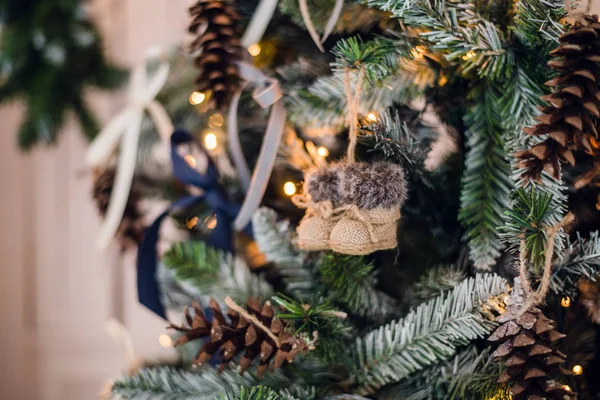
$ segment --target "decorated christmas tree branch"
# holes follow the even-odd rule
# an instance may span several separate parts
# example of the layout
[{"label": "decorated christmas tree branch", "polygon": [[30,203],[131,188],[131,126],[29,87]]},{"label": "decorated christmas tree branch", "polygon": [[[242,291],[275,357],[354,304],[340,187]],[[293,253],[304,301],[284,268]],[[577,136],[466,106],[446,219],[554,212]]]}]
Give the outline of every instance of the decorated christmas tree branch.
[{"label": "decorated christmas tree branch", "polygon": [[[225,371],[221,374],[209,367],[191,371],[179,370],[167,367],[141,369],[132,376],[123,378],[115,383],[112,390],[114,395],[127,399],[181,400],[213,400],[218,397],[229,394],[237,395],[241,387],[258,385],[260,383],[254,374],[241,375],[235,371]],[[290,386],[294,383],[287,376],[280,372],[275,372],[260,381],[262,385],[277,389],[282,389]]]},{"label": "decorated christmas tree branch", "polygon": [[250,296],[259,296],[267,298],[273,294],[272,286],[261,276],[252,272],[242,259],[210,247],[205,242],[194,240],[175,244],[163,255],[163,261],[166,268],[172,271],[178,279],[188,285],[192,286],[205,297],[214,296],[226,293],[238,300],[243,301]]},{"label": "decorated christmas tree branch", "polygon": [[344,306],[347,311],[372,320],[380,322],[391,319],[399,311],[397,302],[389,296],[375,288],[376,281],[373,263],[367,263],[363,257],[349,256],[329,252],[322,260],[320,266],[320,279],[330,291],[329,296],[337,303]]},{"label": "decorated christmas tree branch", "polygon": [[591,280],[596,280],[600,278],[600,239],[598,231],[591,233],[589,239],[578,238],[577,240],[568,242],[565,250],[560,258],[554,261],[553,272],[550,283],[550,290],[557,295],[567,295],[575,298],[577,291],[577,284],[582,277]]},{"label": "decorated christmas tree branch", "polygon": [[416,282],[411,286],[405,298],[405,301],[411,308],[425,302],[455,287],[467,278],[467,272],[454,266],[441,265],[430,269]]},{"label": "decorated christmas tree branch", "polygon": [[497,89],[492,83],[485,83],[474,89],[471,94],[471,109],[465,118],[465,124],[469,127],[466,133],[468,150],[465,161],[465,168],[462,181],[461,204],[459,219],[466,229],[466,237],[469,243],[471,257],[476,267],[483,270],[488,269],[493,265],[500,252],[502,245],[496,228],[502,224],[504,210],[508,207],[510,192],[512,185],[509,177],[510,173],[509,166],[505,158],[502,137],[503,133],[497,100],[498,94]]},{"label": "decorated christmas tree branch", "polygon": [[475,346],[471,345],[461,350],[452,358],[434,365],[408,378],[397,384],[383,390],[381,396],[381,400],[392,400],[401,398],[408,400],[433,400],[441,398],[449,400],[458,400],[462,399],[483,400],[491,398],[501,400],[508,400],[512,399],[509,388],[504,385],[497,383],[501,370],[501,365],[494,362],[490,355],[490,350],[479,352]]},{"label": "decorated christmas tree branch", "polygon": [[414,309],[402,319],[383,326],[356,340],[353,350],[354,362],[353,381],[359,393],[369,394],[384,386],[404,379],[410,375],[440,361],[445,360],[454,354],[458,346],[466,344],[489,333],[494,326],[494,317],[490,310],[499,310],[496,298],[506,293],[507,287],[504,279],[496,275],[480,274],[473,278],[469,278],[451,290]]}]

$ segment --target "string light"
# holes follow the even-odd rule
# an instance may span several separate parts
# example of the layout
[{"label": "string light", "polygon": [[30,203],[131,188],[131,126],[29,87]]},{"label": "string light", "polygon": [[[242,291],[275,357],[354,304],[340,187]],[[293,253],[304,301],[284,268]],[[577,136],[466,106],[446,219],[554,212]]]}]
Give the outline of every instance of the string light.
[{"label": "string light", "polygon": [[208,125],[213,128],[217,128],[222,127],[223,123],[224,123],[224,119],[222,115],[217,113],[212,115],[211,116],[208,121]]},{"label": "string light", "polygon": [[198,105],[202,103],[205,99],[205,94],[201,92],[195,91],[189,96],[189,100],[190,104],[194,105]]},{"label": "string light", "polygon": [[159,343],[161,346],[166,348],[171,347],[173,343],[171,338],[169,335],[165,334],[161,334],[158,339]]},{"label": "string light", "polygon": [[475,57],[476,53],[474,52],[476,51],[470,50],[463,56],[462,55],[462,59],[466,61],[467,60],[471,59],[471,58]]},{"label": "string light", "polygon": [[377,121],[377,115],[373,112],[372,112],[368,114],[367,117],[370,121],[375,122]]},{"label": "string light", "polygon": [[571,303],[571,300],[569,296],[566,296],[561,299],[561,306],[565,308],[566,308],[570,307]]},{"label": "string light", "polygon": [[195,168],[197,164],[195,158],[191,155],[186,155],[184,158],[184,159],[190,167]]},{"label": "string light", "polygon": [[250,54],[250,55],[255,57],[259,55],[261,52],[261,46],[258,44],[253,44],[248,47],[248,51]]},{"label": "string light", "polygon": [[209,150],[213,150],[217,148],[218,144],[217,136],[214,133],[210,132],[204,136],[204,141],[205,147]]},{"label": "string light", "polygon": [[572,372],[576,375],[581,375],[583,372],[583,367],[580,365],[575,365],[574,367],[573,365]]},{"label": "string light", "polygon": [[317,154],[322,157],[324,158],[328,156],[329,155],[329,151],[326,147],[322,146],[321,146],[317,148]]},{"label": "string light", "polygon": [[197,224],[199,220],[199,218],[195,216],[193,217],[191,217],[186,220],[186,225],[188,229],[193,229]]},{"label": "string light", "polygon": [[415,46],[411,51],[411,55],[416,59],[419,59],[423,58],[423,54],[424,54],[426,50],[423,46],[417,45],[419,46]]},{"label": "string light", "polygon": [[215,215],[210,215],[212,216],[208,216],[204,221],[204,223],[206,227],[208,230],[212,230],[216,228],[217,224],[217,219]]},{"label": "string light", "polygon": [[289,196],[293,196],[296,192],[297,191],[296,184],[292,182],[286,182],[283,186],[283,190],[286,195]]},{"label": "string light", "polygon": [[570,392],[572,392],[572,390],[569,385],[562,385],[562,388],[567,391]]}]

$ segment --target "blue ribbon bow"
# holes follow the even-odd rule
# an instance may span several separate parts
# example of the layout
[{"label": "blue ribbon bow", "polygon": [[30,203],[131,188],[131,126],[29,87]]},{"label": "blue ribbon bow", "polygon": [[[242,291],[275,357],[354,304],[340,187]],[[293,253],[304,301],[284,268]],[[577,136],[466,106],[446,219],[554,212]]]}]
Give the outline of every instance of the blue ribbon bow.
[{"label": "blue ribbon bow", "polygon": [[[156,278],[158,260],[157,245],[161,225],[165,217],[174,210],[188,207],[204,201],[216,215],[217,224],[206,239],[207,244],[224,251],[233,252],[234,248],[234,237],[232,225],[239,211],[241,206],[230,202],[219,185],[219,176],[218,171],[207,150],[195,141],[193,136],[184,131],[178,130],[171,135],[171,157],[174,176],[183,183],[202,189],[203,193],[197,196],[187,196],[174,202],[169,208],[158,217],[148,229],[138,252],[137,269],[137,278],[138,296],[140,303],[158,315],[166,319],[166,312],[161,300],[159,285]],[[208,166],[205,174],[201,174],[190,166],[177,152],[177,146],[187,143],[197,143],[208,158]],[[243,231],[252,237],[251,225],[248,225]]]}]

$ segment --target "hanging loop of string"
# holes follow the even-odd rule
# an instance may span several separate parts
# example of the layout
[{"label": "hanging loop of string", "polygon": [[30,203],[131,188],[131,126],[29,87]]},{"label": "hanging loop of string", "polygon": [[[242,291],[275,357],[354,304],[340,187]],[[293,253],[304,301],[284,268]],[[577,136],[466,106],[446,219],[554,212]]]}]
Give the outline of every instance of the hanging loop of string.
[{"label": "hanging loop of string", "polygon": [[350,163],[355,161],[355,150],[357,142],[357,129],[358,109],[364,78],[366,71],[363,65],[358,70],[354,93],[352,90],[351,77],[349,68],[345,68],[344,73],[344,85],[347,104],[347,110],[346,123],[349,128],[349,142],[347,154],[347,159]]},{"label": "hanging loop of string", "polygon": [[521,315],[534,307],[538,306],[544,301],[549,290],[552,273],[552,259],[554,252],[556,236],[561,229],[571,224],[575,218],[573,214],[569,213],[557,224],[548,228],[546,232],[547,240],[547,246],[545,250],[545,257],[542,278],[538,289],[534,291],[531,285],[529,274],[529,270],[527,266],[526,254],[527,252],[525,240],[522,240],[520,246],[520,266],[519,270],[523,289],[525,294],[525,301],[519,315]]}]

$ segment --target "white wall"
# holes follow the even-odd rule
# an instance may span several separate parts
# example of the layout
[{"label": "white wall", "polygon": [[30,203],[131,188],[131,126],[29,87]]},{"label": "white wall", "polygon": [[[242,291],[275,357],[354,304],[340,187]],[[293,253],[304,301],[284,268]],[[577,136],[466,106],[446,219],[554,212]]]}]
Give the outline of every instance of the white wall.
[{"label": "white wall", "polygon": [[[18,103],[0,107],[0,226],[0,400],[38,399],[45,400],[96,399],[107,378],[118,377],[128,367],[121,347],[105,333],[105,323],[110,318],[119,318],[131,332],[137,351],[150,359],[169,355],[171,350],[162,349],[157,341],[158,335],[164,332],[165,323],[136,303],[134,254],[128,254],[122,260],[115,248],[102,252],[95,248],[94,241],[99,225],[99,218],[91,200],[91,179],[83,162],[86,145],[73,122],[66,127],[58,146],[51,149],[37,149],[28,154],[21,154],[17,149],[15,137],[22,110]],[[95,0],[90,2],[90,8],[104,34],[109,55],[122,65],[129,66],[143,58],[150,46],[159,45],[163,48],[180,42],[185,33],[188,1],[180,0]],[[93,92],[88,97],[103,122],[121,107],[124,97],[122,93],[105,94]]]}]

